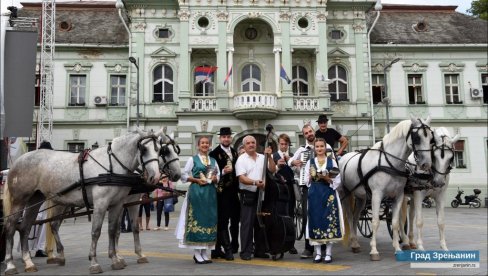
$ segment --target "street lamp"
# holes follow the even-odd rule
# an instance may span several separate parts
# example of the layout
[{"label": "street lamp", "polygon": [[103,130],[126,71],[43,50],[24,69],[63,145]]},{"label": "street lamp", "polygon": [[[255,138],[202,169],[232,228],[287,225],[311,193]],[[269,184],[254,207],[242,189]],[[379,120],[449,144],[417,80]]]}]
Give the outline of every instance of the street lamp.
[{"label": "street lamp", "polygon": [[390,131],[389,113],[389,109],[390,99],[388,96],[387,83],[387,79],[386,70],[394,64],[400,60],[400,58],[395,58],[397,59],[392,60],[389,64],[385,66],[383,70],[384,76],[384,83],[385,81],[384,88],[384,94],[383,101],[385,105],[386,110],[386,123],[387,133],[391,132]]},{"label": "street lamp", "polygon": [[138,59],[137,61],[133,56],[129,57],[129,61],[134,64],[137,70],[137,78],[136,87],[137,85],[136,92],[136,126],[139,127],[139,72]]}]

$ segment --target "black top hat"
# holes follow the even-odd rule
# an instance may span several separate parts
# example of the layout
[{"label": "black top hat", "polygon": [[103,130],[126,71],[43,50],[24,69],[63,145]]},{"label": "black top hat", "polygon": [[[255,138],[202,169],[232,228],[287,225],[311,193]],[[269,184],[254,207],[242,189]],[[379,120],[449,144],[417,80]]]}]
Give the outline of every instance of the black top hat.
[{"label": "black top hat", "polygon": [[232,132],[230,127],[224,127],[220,128],[219,136],[220,135],[232,135]]},{"label": "black top hat", "polygon": [[318,120],[316,122],[320,123],[323,122],[327,122],[328,120],[327,115],[323,114],[321,115],[319,115]]}]

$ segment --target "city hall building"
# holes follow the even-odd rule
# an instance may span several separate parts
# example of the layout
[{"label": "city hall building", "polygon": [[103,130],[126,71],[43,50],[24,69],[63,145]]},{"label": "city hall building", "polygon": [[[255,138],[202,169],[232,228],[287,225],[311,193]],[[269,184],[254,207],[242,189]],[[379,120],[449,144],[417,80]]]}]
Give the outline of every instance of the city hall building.
[{"label": "city hall building", "polygon": [[[459,186],[468,191],[476,187],[486,193],[488,139],[487,134],[487,107],[488,99],[487,22],[455,11],[456,6],[383,5],[381,10],[375,8],[376,1],[308,0],[125,0],[116,2],[90,1],[61,2],[56,4],[53,117],[53,148],[75,151],[88,148],[95,144],[102,145],[136,127],[155,130],[165,126],[181,147],[181,165],[196,152],[196,140],[201,136],[213,136],[213,146],[218,144],[218,132],[221,126],[231,127],[236,148],[246,135],[254,135],[262,148],[266,133],[265,126],[272,123],[276,134],[286,133],[292,138],[292,152],[303,143],[301,127],[308,123],[317,128],[318,115],[327,114],[330,126],[349,138],[347,152],[370,147],[399,122],[414,116],[425,118],[430,114],[433,127],[446,127],[452,135],[459,134],[448,196],[449,201]],[[19,16],[41,18],[41,3],[23,3]],[[34,122],[32,136],[25,141],[35,142],[36,126]],[[36,92],[37,106],[40,91],[38,83],[32,90]],[[36,123],[38,110],[33,114]]]}]

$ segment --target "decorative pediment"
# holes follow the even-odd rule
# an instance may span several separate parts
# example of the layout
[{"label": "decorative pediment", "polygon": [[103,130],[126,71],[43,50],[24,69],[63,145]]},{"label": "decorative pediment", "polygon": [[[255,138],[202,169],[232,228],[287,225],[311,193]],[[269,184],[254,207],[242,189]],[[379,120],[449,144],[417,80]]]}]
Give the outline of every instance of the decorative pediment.
[{"label": "decorative pediment", "polygon": [[427,70],[428,64],[415,61],[413,62],[405,62],[403,65],[404,71],[408,72],[417,73],[425,72]]},{"label": "decorative pediment", "polygon": [[451,73],[458,73],[463,71],[465,66],[464,63],[445,62],[443,62],[439,64],[439,66],[442,72]]},{"label": "decorative pediment", "polygon": [[176,55],[176,53],[170,50],[164,46],[161,47],[152,53],[151,54],[150,56],[154,58],[171,57],[175,57]]},{"label": "decorative pediment", "polygon": [[328,52],[328,57],[331,58],[348,58],[351,56],[348,53],[341,49],[337,48],[334,49]]}]

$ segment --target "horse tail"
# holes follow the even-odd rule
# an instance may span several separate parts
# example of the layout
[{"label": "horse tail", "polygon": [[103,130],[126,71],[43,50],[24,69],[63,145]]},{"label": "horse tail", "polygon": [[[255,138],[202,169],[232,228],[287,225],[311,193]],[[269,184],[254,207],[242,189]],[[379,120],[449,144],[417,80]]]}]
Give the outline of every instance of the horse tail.
[{"label": "horse tail", "polygon": [[[46,252],[48,253],[48,257],[52,257],[54,251],[55,241],[54,236],[52,231],[51,222],[47,222],[49,223],[46,223],[46,233],[45,231],[46,239]],[[53,217],[53,213],[55,208],[50,208],[54,205],[53,204],[51,200],[47,200],[47,205],[46,203],[48,209],[47,218],[51,218]]]},{"label": "horse tail", "polygon": [[5,217],[10,215],[11,214],[12,204],[12,197],[9,191],[8,182],[8,177],[7,180],[5,183],[3,191],[3,209],[4,215]]},{"label": "horse tail", "polygon": [[[345,248],[349,246],[350,238],[350,219],[348,215],[349,212],[343,212],[344,229],[343,234],[342,244]],[[353,193],[352,193],[346,198],[344,203],[352,210],[352,215],[354,212],[355,199]]]}]

